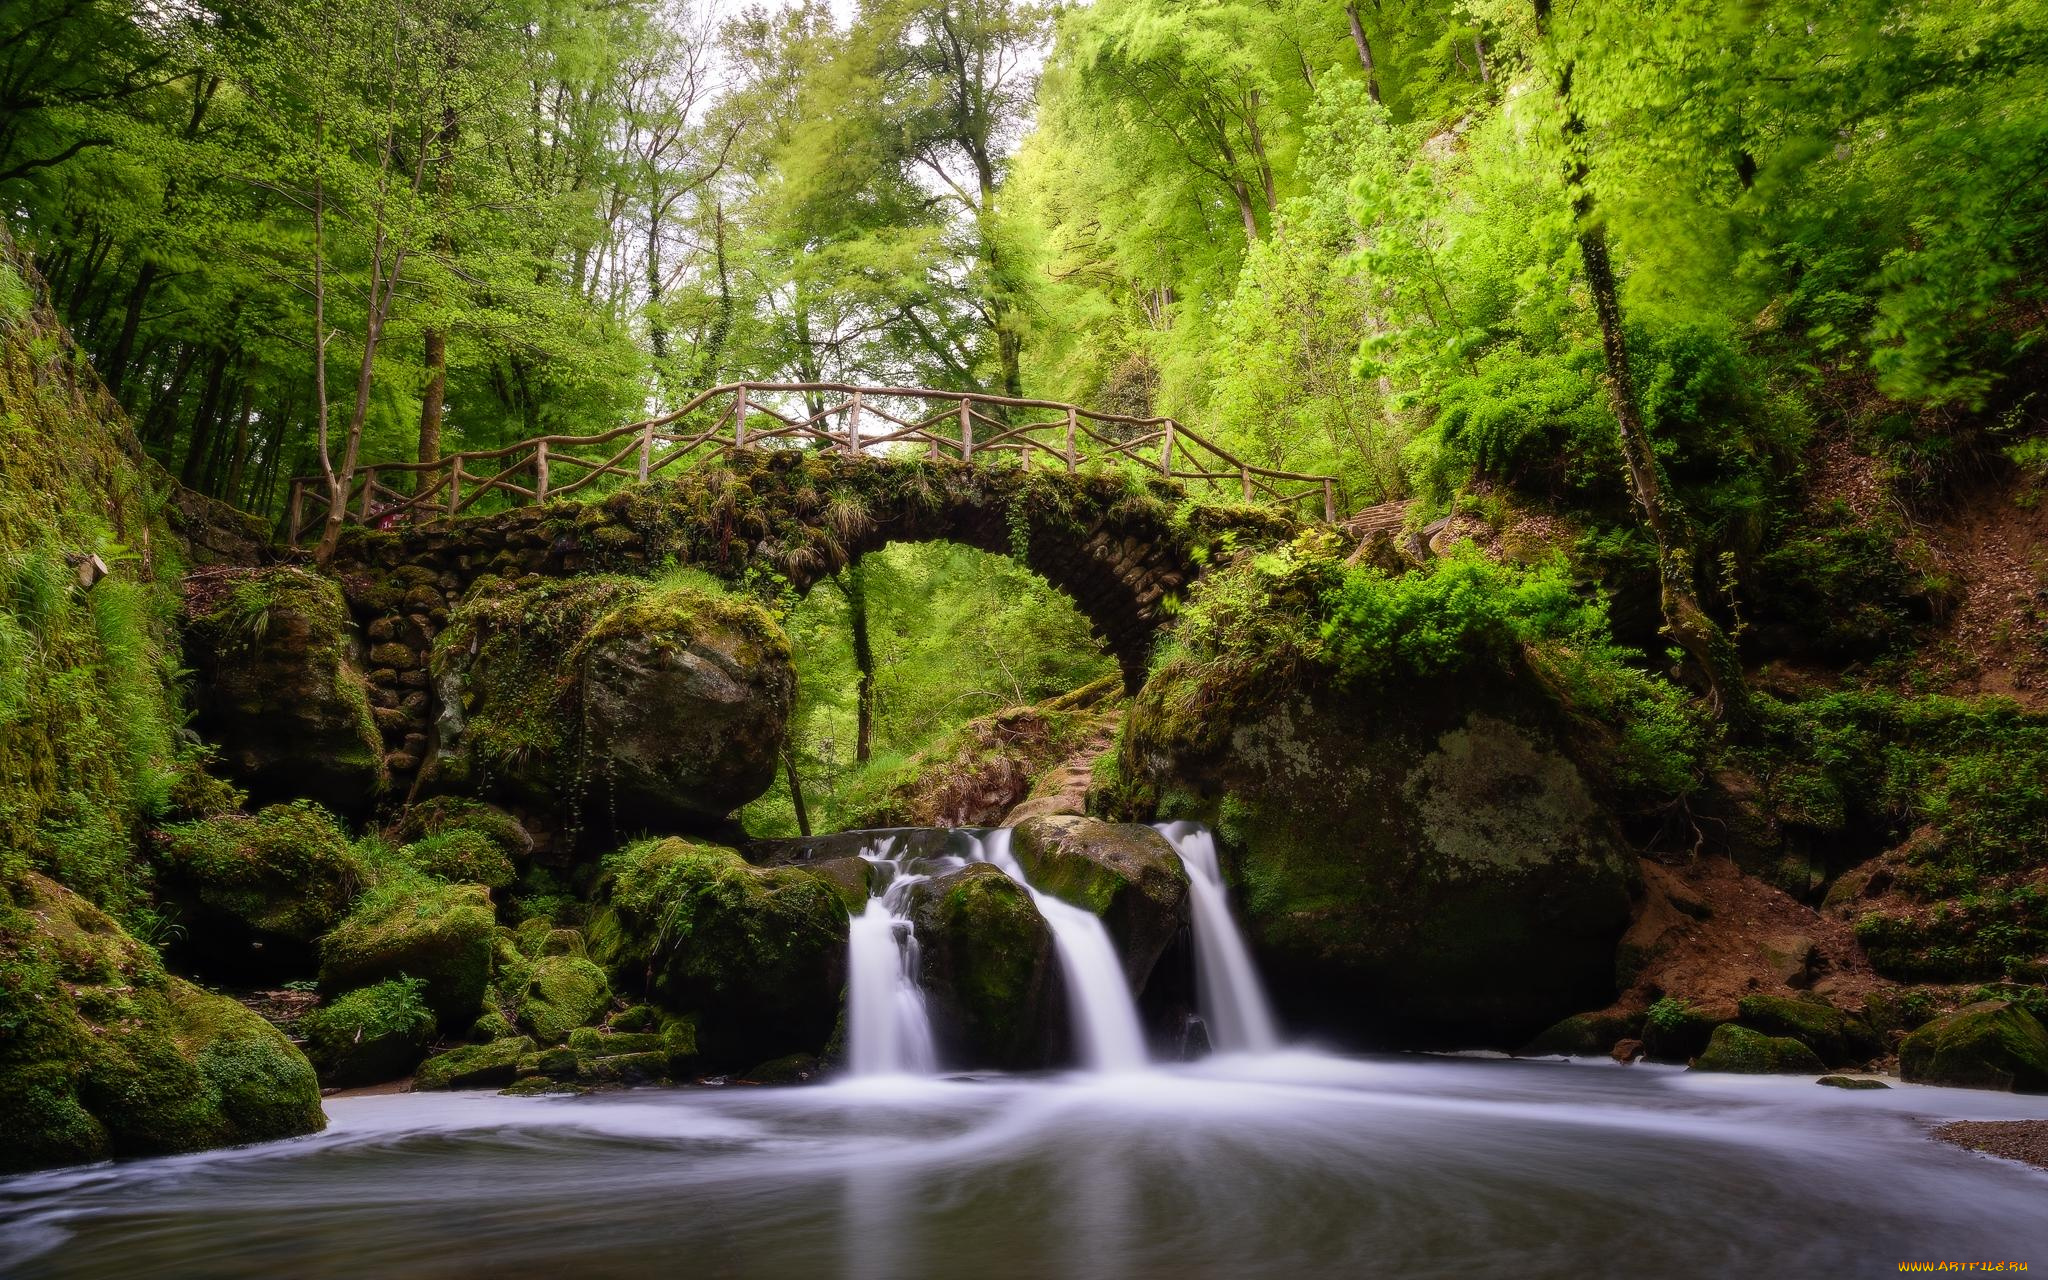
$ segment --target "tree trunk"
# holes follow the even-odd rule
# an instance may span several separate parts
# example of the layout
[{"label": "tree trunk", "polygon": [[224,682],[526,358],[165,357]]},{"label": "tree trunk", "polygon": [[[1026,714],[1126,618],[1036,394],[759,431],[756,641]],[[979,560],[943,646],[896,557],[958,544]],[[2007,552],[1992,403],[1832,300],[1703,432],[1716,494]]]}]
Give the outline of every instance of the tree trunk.
[{"label": "tree trunk", "polygon": [[857,694],[856,762],[864,764],[871,759],[874,710],[874,660],[869,631],[862,567],[855,563],[836,577],[848,605],[852,647],[858,675]]},{"label": "tree trunk", "polygon": [[228,351],[224,348],[217,351],[209,370],[193,425],[179,479],[188,488],[197,489],[201,487],[212,436],[213,420],[216,414],[229,357]]},{"label": "tree trunk", "polygon": [[[1576,238],[1602,337],[1607,387],[1631,490],[1657,545],[1662,610],[1669,635],[1694,663],[1706,684],[1710,710],[1722,722],[1739,724],[1747,720],[1748,704],[1739,658],[1733,644],[1699,603],[1692,536],[1684,508],[1666,492],[1647,427],[1639,408],[1610,251],[1603,228],[1594,217],[1594,197],[1588,184],[1591,169],[1584,153],[1586,128],[1572,93],[1573,63],[1561,65],[1554,86],[1563,115],[1567,189],[1572,193]],[[1534,0],[1539,34],[1548,41],[1549,0]]]},{"label": "tree trunk", "polygon": [[1356,3],[1345,6],[1351,36],[1357,51],[1366,79],[1368,95],[1375,104],[1381,103],[1382,99],[1370,45],[1362,24]]},{"label": "tree trunk", "polygon": [[[428,380],[423,394],[418,435],[417,460],[422,463],[436,463],[441,455],[441,439],[446,387],[446,335],[440,328],[428,328],[423,335],[424,364],[428,372]],[[421,484],[426,483],[426,475],[421,473]]]},{"label": "tree trunk", "polygon": [[782,760],[800,835],[807,838],[812,834],[805,801],[792,745],[786,740],[782,752]]}]

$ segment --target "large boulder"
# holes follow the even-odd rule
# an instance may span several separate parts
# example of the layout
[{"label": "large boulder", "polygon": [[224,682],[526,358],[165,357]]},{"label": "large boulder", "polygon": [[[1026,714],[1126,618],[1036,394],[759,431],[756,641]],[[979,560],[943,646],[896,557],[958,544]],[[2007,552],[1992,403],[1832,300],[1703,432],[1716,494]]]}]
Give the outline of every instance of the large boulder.
[{"label": "large boulder", "polygon": [[1056,1060],[1063,1040],[1063,989],[1059,986],[1052,934],[1027,891],[993,865],[973,864],[921,883],[913,890],[911,916],[920,948],[920,979],[942,1060],[949,1065],[969,1068],[1024,1069],[1045,1066]]},{"label": "large boulder", "polygon": [[194,672],[192,691],[196,731],[219,747],[221,764],[257,803],[307,797],[350,817],[366,814],[387,786],[382,739],[372,715],[362,646],[337,582],[306,569],[282,566],[267,568],[214,568],[195,572],[186,582],[184,628],[186,662]]},{"label": "large boulder", "polygon": [[364,896],[347,919],[322,941],[319,985],[329,997],[390,979],[409,977],[424,981],[423,998],[444,1030],[467,1028],[478,1015],[490,977],[496,923],[488,889],[480,885],[449,885],[410,877],[377,888]]},{"label": "large boulder", "polygon": [[712,1065],[739,1068],[794,1052],[819,1053],[833,1034],[844,983],[849,911],[838,887],[797,867],[752,867],[731,849],[672,838],[641,841],[607,858],[597,911],[586,930],[590,957],[609,971],[617,991],[640,991],[672,1012],[697,1014],[701,1053]]},{"label": "large boulder", "polygon": [[325,1086],[345,1088],[402,1078],[421,1060],[434,1032],[437,1020],[422,998],[423,983],[418,979],[393,979],[343,995],[308,1012],[298,1023],[307,1053]]},{"label": "large boulder", "polygon": [[267,807],[254,815],[230,814],[170,825],[155,833],[153,840],[159,895],[182,929],[170,944],[184,965],[215,981],[268,982],[309,975],[316,966],[316,941],[345,915],[364,875],[345,834],[319,806],[301,802]]},{"label": "large boulder", "polygon": [[481,584],[437,639],[432,662],[441,708],[429,786],[445,790],[491,792],[519,805],[562,813],[580,810],[583,823],[612,832],[712,829],[771,785],[794,698],[795,680],[787,639],[758,603],[686,586],[596,576],[513,589],[493,580]]},{"label": "large boulder", "polygon": [[1526,674],[1487,666],[1453,678],[1408,681],[1373,694],[1341,690],[1313,673],[1246,687],[1232,683],[1226,665],[1182,658],[1156,673],[1133,703],[1118,764],[1123,794],[1151,793],[1158,817],[1201,819],[1214,829],[1244,901],[1253,946],[1277,1000],[1294,1024],[1378,1042],[1517,1045],[1562,1016],[1613,999],[1615,945],[1628,924],[1634,861],[1615,824],[1563,747],[1571,732],[1554,704]]},{"label": "large boulder", "polygon": [[1766,1035],[1793,1038],[1810,1048],[1826,1064],[1837,1067],[1865,1062],[1884,1053],[1884,1045],[1866,1021],[1823,1002],[1817,997],[1798,999],[1753,994],[1739,1000],[1739,1022]]},{"label": "large boulder", "polygon": [[1692,1070],[1748,1074],[1790,1074],[1819,1075],[1825,1068],[1823,1062],[1807,1045],[1792,1037],[1772,1036],[1732,1023],[1716,1027],[1706,1048],[1692,1063]]},{"label": "large boulder", "polygon": [[1048,816],[1029,819],[1015,829],[1011,850],[1035,887],[1100,916],[1114,941],[1133,990],[1142,992],[1157,962],[1187,922],[1189,881],[1182,863],[1163,834],[1143,824],[1114,824],[1076,816]]},{"label": "large boulder", "polygon": [[150,949],[124,932],[110,917],[54,882],[32,873],[0,889],[0,989],[6,996],[0,1031],[0,1173],[119,1156],[175,1152],[282,1138],[318,1131],[325,1125],[314,1068],[281,1033],[240,1004],[167,975]]},{"label": "large boulder", "polygon": [[601,1017],[612,1001],[605,973],[583,955],[563,953],[542,956],[533,962],[517,1003],[519,1025],[542,1044],[557,1044],[571,1032]]},{"label": "large boulder", "polygon": [[2048,1092],[2048,1029],[2023,1008],[2006,1000],[1978,1001],[1924,1025],[1905,1039],[1899,1051],[1900,1077],[1911,1082],[2034,1093]]}]

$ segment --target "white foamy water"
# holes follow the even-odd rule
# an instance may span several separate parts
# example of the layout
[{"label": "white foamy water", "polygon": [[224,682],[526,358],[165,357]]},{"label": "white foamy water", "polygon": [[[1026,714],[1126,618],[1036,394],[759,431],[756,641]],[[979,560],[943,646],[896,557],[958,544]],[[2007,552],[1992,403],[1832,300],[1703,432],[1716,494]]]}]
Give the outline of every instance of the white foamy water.
[{"label": "white foamy water", "polygon": [[992,863],[1026,889],[1051,929],[1064,980],[1081,1065],[1095,1071],[1134,1071],[1143,1069],[1148,1061],[1143,1032],[1123,967],[1102,921],[1092,913],[1035,889],[1010,849],[1012,830],[999,827],[976,835],[974,860]]},{"label": "white foamy water", "polygon": [[1204,825],[1188,822],[1159,823],[1157,828],[1177,852],[1189,876],[1199,1012],[1206,1026],[1212,1048],[1220,1052],[1270,1052],[1281,1045],[1276,1022],[1255,965],[1231,909],[1212,833]]},{"label": "white foamy water", "polygon": [[886,836],[861,855],[872,867],[872,893],[862,913],[854,916],[849,925],[847,1006],[849,1064],[854,1075],[929,1074],[937,1069],[936,1052],[925,998],[918,980],[920,953],[909,911],[912,891],[930,876],[910,868],[907,860],[896,853],[896,840]]}]

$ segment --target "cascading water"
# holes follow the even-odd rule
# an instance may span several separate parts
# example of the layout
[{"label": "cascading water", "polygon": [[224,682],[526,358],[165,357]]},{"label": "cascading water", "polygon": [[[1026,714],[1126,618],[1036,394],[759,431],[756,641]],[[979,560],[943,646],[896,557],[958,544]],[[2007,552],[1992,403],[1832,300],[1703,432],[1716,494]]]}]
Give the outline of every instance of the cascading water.
[{"label": "cascading water", "polygon": [[1181,858],[1190,880],[1199,1010],[1214,1049],[1220,1052],[1264,1052],[1280,1047],[1276,1023],[1245,941],[1232,915],[1213,837],[1207,828],[1192,822],[1171,822],[1156,825]]},{"label": "cascading water", "polygon": [[1051,930],[1068,992],[1075,1034],[1083,1066],[1100,1071],[1135,1071],[1148,1064],[1144,1037],[1124,970],[1102,921],[1092,913],[1034,888],[1010,849],[1011,829],[999,828],[981,833],[975,840],[974,860],[995,864],[1027,891]]},{"label": "cascading water", "polygon": [[908,860],[895,854],[895,840],[887,837],[861,855],[872,867],[872,894],[863,912],[850,921],[848,948],[848,1028],[850,1065],[855,1075],[929,1074],[936,1069],[936,1053],[924,995],[918,983],[919,948],[908,912],[913,888],[929,876],[909,870]]}]

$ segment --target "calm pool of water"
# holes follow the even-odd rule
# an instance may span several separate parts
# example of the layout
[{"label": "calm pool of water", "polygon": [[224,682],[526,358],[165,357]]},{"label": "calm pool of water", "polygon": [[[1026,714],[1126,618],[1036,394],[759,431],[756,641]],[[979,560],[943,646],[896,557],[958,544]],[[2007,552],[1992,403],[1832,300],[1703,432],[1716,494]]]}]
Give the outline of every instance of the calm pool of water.
[{"label": "calm pool of water", "polygon": [[2048,1269],[2048,1174],[1962,1152],[1924,1137],[1939,1119],[2048,1118],[2048,1099],[1912,1087],[1848,1094],[1800,1080],[1700,1076],[1662,1067],[1415,1057],[1358,1060],[1291,1053],[1125,1076],[877,1081],[804,1088],[653,1089],[575,1099],[509,1099],[490,1094],[400,1095],[329,1100],[330,1129],[315,1137],[224,1152],[137,1161],[0,1180],[0,1273],[8,1276],[409,1277],[477,1276],[1162,1277],[1896,1274],[1900,1258],[2017,1259]]}]

